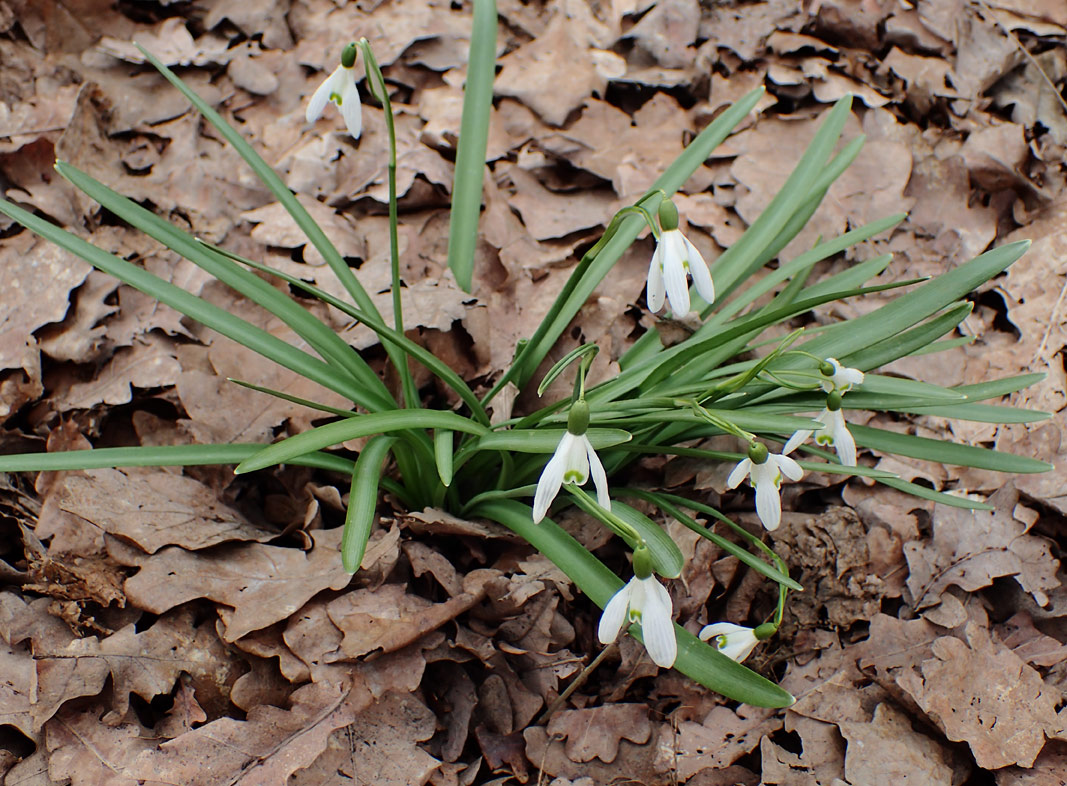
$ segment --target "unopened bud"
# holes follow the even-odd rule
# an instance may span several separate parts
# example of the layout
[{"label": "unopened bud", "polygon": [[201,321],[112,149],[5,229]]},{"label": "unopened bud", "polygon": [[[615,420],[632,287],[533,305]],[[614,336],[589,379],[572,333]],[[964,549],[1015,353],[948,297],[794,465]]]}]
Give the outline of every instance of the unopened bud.
[{"label": "unopened bud", "polygon": [[659,208],[659,221],[662,230],[669,231],[677,229],[679,221],[677,208],[669,198],[664,198],[661,202]]},{"label": "unopened bud", "polygon": [[580,399],[572,404],[568,416],[567,428],[570,433],[576,436],[581,436],[585,434],[588,428],[590,420],[590,409],[588,404],[584,399]]},{"label": "unopened bud", "polygon": [[748,452],[748,457],[753,464],[761,465],[766,462],[769,454],[768,448],[762,442],[752,442],[749,447]]},{"label": "unopened bud", "polygon": [[343,67],[349,69],[354,66],[357,55],[357,45],[354,43],[349,43],[342,52],[340,60]]}]

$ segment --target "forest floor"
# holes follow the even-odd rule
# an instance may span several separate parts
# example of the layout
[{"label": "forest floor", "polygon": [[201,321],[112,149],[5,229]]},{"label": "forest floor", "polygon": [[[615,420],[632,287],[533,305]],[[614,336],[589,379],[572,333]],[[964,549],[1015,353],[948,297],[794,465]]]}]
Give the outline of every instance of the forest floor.
[{"label": "forest floor", "polygon": [[[254,175],[129,43],[137,40],[160,57],[251,139],[332,237],[388,317],[390,313],[385,123],[379,106],[365,101],[363,137],[353,141],[332,109],[314,126],[304,122],[304,103],[350,41],[367,36],[395,92],[404,298],[408,332],[483,391],[511,360],[516,340],[532,333],[580,255],[715,115],[758,85],[767,89],[757,109],[687,183],[678,201],[690,237],[710,261],[736,240],[784,182],[832,101],[855,95],[843,140],[866,134],[865,148],[785,255],[875,219],[907,210],[902,225],[817,269],[818,275],[885,252],[895,256],[880,282],[936,275],[1012,239],[1034,240],[1023,259],[972,297],[974,309],[955,335],[974,339],[952,351],[894,362],[887,372],[949,387],[1037,371],[1048,376],[1004,402],[1051,413],[1043,422],[1008,425],[872,415],[895,429],[1013,452],[1055,463],[1053,473],[1014,476],[865,453],[861,461],[924,484],[989,501],[991,513],[947,508],[854,478],[812,474],[784,489],[785,520],[772,541],[806,591],[792,596],[783,629],[746,662],[798,697],[786,711],[742,707],[650,662],[641,645],[627,638],[546,723],[541,713],[598,652],[596,607],[542,556],[479,522],[402,508],[387,494],[363,569],[351,578],[337,556],[347,479],[293,466],[235,478],[230,467],[100,470],[0,477],[0,778],[11,786],[165,784],[575,784],[1047,786],[1067,782],[1067,597],[1059,557],[1066,542],[1067,167],[1067,5],[1060,0],[598,0],[499,0],[501,52],[473,294],[462,293],[446,270],[447,212],[471,18],[469,4],[444,0],[205,0],[198,2],[0,0],[0,187],[6,197],[269,330],[276,324],[197,268],[117,221],[55,174],[54,159],[65,160],[207,240],[330,288],[328,269]],[[228,377],[346,405],[0,217],[0,452],[269,440],[309,428],[315,412],[233,386]],[[720,550],[680,535],[691,559],[672,589],[677,621],[694,632],[709,621],[758,622],[773,604],[773,589]],[[567,332],[565,347],[597,342],[599,380],[643,331],[666,327],[642,306],[651,238],[635,243]],[[754,522],[751,494],[724,491],[728,466],[681,459],[645,464],[643,477]],[[384,354],[374,335],[323,312],[351,344],[380,366]],[[846,320],[886,302],[879,295],[818,310],[809,323]],[[577,514],[562,522],[591,547],[607,542]]]}]

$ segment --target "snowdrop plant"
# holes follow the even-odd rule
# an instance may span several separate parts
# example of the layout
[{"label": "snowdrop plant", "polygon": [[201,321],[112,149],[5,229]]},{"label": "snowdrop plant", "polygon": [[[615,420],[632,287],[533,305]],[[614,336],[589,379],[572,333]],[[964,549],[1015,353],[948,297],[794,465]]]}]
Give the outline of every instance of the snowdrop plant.
[{"label": "snowdrop plant", "polygon": [[[652,658],[729,697],[760,706],[787,706],[793,698],[773,682],[738,663],[753,643],[744,631],[712,627],[707,643],[672,621],[669,597],[659,580],[680,577],[686,560],[663,524],[673,518],[777,586],[778,606],[767,635],[781,627],[788,591],[801,589],[770,544],[693,492],[681,497],[659,488],[626,485],[642,457],[681,456],[733,468],[731,488],[748,478],[756,490],[756,513],[769,531],[780,523],[779,483],[815,472],[862,477],[946,505],[987,509],[980,501],[925,487],[862,464],[846,465],[845,432],[859,449],[1012,473],[1045,471],[1049,466],[1033,459],[869,425],[840,430],[834,414],[815,421],[804,413],[841,410],[825,397],[847,393],[850,409],[1017,422],[1041,419],[1045,414],[981,403],[1033,383],[1035,375],[950,388],[878,374],[876,369],[904,356],[949,350],[962,339],[945,339],[971,310],[966,295],[1020,258],[1027,243],[1000,246],[931,280],[870,284],[891,262],[888,256],[836,265],[840,272],[811,282],[815,265],[892,229],[904,216],[891,216],[851,230],[790,258],[783,252],[860,149],[862,139],[837,146],[851,107],[847,96],[835,105],[779,193],[735,243],[708,266],[681,231],[671,198],[758,103],[763,90],[754,91],[714,118],[634,204],[620,211],[581,259],[539,325],[485,390],[406,334],[400,299],[396,141],[388,85],[367,41],[359,41],[311,97],[305,116],[313,121],[333,99],[351,135],[358,135],[354,67],[357,49],[365,67],[368,94],[380,105],[391,150],[384,167],[389,190],[392,320],[385,320],[357,275],[287,185],[228,120],[150,53],[144,56],[213,125],[290,215],[338,281],[326,291],[301,278],[203,241],[68,163],[56,162],[57,172],[112,215],[185,258],[290,329],[291,341],[87,241],[83,226],[70,231],[12,202],[0,199],[0,213],[205,326],[344,398],[351,406],[338,407],[243,382],[248,388],[319,412],[330,421],[267,445],[242,443],[115,447],[100,438],[94,450],[0,456],[0,472],[128,466],[235,465],[239,475],[289,465],[306,465],[350,484],[340,557],[347,570],[358,571],[387,490],[391,504],[491,520],[509,528],[554,562],[594,604],[604,609],[597,638],[611,640],[630,621],[628,634],[643,638]],[[660,224],[649,277],[648,306],[657,312],[665,303],[696,328],[681,342],[665,342],[654,326],[617,359],[619,374],[586,388],[584,370],[595,354],[586,346],[568,353],[554,371],[580,361],[577,394],[536,409],[490,418],[502,390],[526,391],[597,287],[611,287],[612,268],[648,225]],[[458,284],[470,290],[478,233],[496,52],[497,16],[492,0],[474,0],[470,52],[450,209],[448,262]],[[634,577],[625,583],[601,558],[619,560],[618,548],[593,554],[554,522],[550,515],[572,506],[604,525],[634,557]],[[296,290],[371,330],[381,341],[395,386],[386,385],[378,368],[290,294]],[[791,331],[788,322],[828,303],[891,290],[884,303],[847,322]],[[803,433],[829,433],[842,456],[802,443],[798,461],[767,447]],[[420,364],[434,381],[420,388],[411,368]],[[688,276],[704,303],[692,313]],[[739,450],[710,438],[736,437]],[[437,409],[444,390],[456,406]],[[595,498],[580,486],[592,476]]]}]

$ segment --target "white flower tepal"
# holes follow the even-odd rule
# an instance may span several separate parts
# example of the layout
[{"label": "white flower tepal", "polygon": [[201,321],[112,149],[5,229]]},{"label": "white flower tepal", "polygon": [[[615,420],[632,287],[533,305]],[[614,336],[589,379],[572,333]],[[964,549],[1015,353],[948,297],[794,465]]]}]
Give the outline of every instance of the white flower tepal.
[{"label": "white flower tepal", "polygon": [[754,629],[727,622],[721,622],[706,626],[699,632],[699,638],[710,643],[726,656],[739,663],[744,661],[751,653],[759,641],[755,634]]},{"label": "white flower tepal", "polygon": [[692,277],[694,285],[702,298],[710,304],[715,300],[714,284],[707,264],[700,253],[678,228],[678,210],[668,198],[661,202],[659,213],[661,232],[650,264],[647,283],[647,301],[650,311],[657,312],[663,307],[666,297],[674,315],[679,317],[690,313],[690,302],[688,276]]},{"label": "white flower tepal", "polygon": [[672,620],[672,603],[668,591],[651,573],[647,547],[639,547],[634,554],[635,576],[613,596],[604,609],[598,629],[598,638],[602,644],[612,643],[618,636],[625,622],[640,624],[645,648],[654,662],[665,669],[673,666],[677,656],[677,641]]},{"label": "white flower tepal", "polygon": [[354,139],[358,139],[361,133],[362,122],[361,117],[361,104],[355,79],[354,70],[357,48],[356,44],[351,43],[342,51],[341,62],[338,66],[316,90],[311,97],[306,108],[306,121],[313,124],[322,114],[328,102],[332,102],[340,109],[348,131]]},{"label": "white flower tepal", "polygon": [[756,443],[749,449],[749,455],[736,466],[729,476],[727,482],[727,488],[736,488],[745,478],[750,478],[750,484],[756,489],[756,508],[758,516],[766,529],[774,531],[779,526],[781,518],[780,486],[783,473],[789,479],[796,481],[802,479],[803,471],[796,461],[786,455],[769,453],[763,443]]}]

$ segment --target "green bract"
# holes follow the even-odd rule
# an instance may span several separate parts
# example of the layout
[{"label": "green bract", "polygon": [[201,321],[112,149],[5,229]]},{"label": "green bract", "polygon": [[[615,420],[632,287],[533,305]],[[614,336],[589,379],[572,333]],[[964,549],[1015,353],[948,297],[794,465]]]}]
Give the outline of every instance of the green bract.
[{"label": "green bract", "polygon": [[[400,298],[395,142],[388,88],[367,42],[359,42],[370,94],[384,107],[391,148],[389,175],[394,321],[388,325],[331,241],[247,140],[150,53],[145,56],[203,114],[283,205],[336,276],[346,297],[328,294],[291,276],[206,244],[68,164],[57,162],[57,172],[97,203],[284,321],[303,342],[299,348],[9,202],[0,200],[0,212],[117,278],[351,402],[351,412],[252,385],[253,390],[317,408],[336,420],[268,446],[244,444],[127,448],[0,457],[0,471],[30,471],[141,465],[235,464],[242,474],[289,462],[351,476],[351,492],[340,556],[349,571],[357,570],[376,519],[380,485],[413,510],[438,506],[456,515],[485,517],[508,527],[557,564],[593,602],[603,607],[626,583],[548,518],[534,525],[529,504],[551,454],[568,447],[569,482],[580,478],[581,456],[596,451],[611,481],[643,455],[656,454],[762,466],[790,436],[823,427],[812,415],[827,406],[827,393],[819,384],[834,363],[866,373],[861,384],[831,398],[829,410],[844,416],[857,409],[949,416],[986,422],[1027,422],[1046,414],[983,403],[1036,381],[1035,375],[950,389],[876,374],[876,369],[898,358],[950,349],[958,340],[942,340],[970,311],[967,294],[1004,270],[1025,252],[1026,242],[998,247],[932,280],[867,286],[889,263],[888,256],[859,263],[826,279],[808,282],[815,264],[895,226],[904,216],[888,217],[819,244],[753,281],[753,274],[778,256],[815,210],[833,181],[859,153],[862,140],[853,140],[834,153],[851,106],[847,97],[836,103],[783,188],[743,236],[711,265],[717,299],[699,314],[701,324],[686,340],[666,347],[655,329],[646,333],[619,359],[620,373],[608,382],[585,388],[585,374],[597,348],[580,347],[555,364],[541,388],[563,373],[576,373],[575,397],[495,424],[488,413],[506,385],[528,390],[557,341],[614,265],[656,215],[665,232],[676,231],[677,216],[668,200],[758,103],[763,90],[754,91],[721,114],[697,136],[637,203],[614,217],[602,238],[584,255],[534,334],[521,344],[511,365],[481,395],[437,357],[405,336]],[[610,509],[576,484],[555,500],[556,507],[578,505],[643,554],[639,569],[668,579],[682,574],[685,558],[659,522],[622,499],[649,504],[745,562],[779,587],[779,612],[759,632],[778,630],[788,589],[800,588],[768,545],[705,503],[651,489],[612,488]],[[496,14],[492,0],[477,0],[452,200],[448,262],[462,288],[471,288],[494,69]],[[676,625],[676,668],[709,688],[750,704],[777,708],[793,702],[787,692]],[[1005,472],[1044,472],[1050,466],[1027,457],[852,424],[848,429],[858,448]],[[264,274],[311,294],[378,334],[400,385],[396,397],[362,356]],[[778,329],[783,323],[824,303],[900,288],[886,304],[860,318],[807,333]],[[957,506],[983,508],[984,504],[916,485],[863,465],[848,467],[809,439],[802,470],[863,476],[922,497]],[[409,365],[419,362],[461,402],[457,411],[426,409]],[[699,440],[725,433],[738,438],[737,452],[706,450]],[[358,456],[339,449],[342,442],[368,438]],[[717,533],[696,516],[726,524],[733,538]],[[639,622],[629,632],[642,637]]]}]

